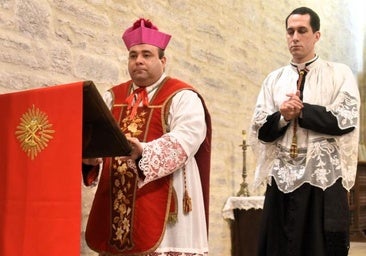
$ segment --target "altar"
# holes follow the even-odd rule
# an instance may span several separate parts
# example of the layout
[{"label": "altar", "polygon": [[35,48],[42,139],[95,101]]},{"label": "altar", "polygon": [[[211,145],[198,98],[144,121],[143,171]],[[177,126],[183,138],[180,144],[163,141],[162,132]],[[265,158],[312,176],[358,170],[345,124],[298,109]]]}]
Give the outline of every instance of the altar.
[{"label": "altar", "polygon": [[252,256],[257,254],[257,244],[262,213],[264,201],[264,196],[247,196],[249,197],[241,196],[234,196],[228,198],[223,209],[222,214],[224,218],[230,221],[231,235],[231,243],[232,247],[231,254],[233,256]]}]

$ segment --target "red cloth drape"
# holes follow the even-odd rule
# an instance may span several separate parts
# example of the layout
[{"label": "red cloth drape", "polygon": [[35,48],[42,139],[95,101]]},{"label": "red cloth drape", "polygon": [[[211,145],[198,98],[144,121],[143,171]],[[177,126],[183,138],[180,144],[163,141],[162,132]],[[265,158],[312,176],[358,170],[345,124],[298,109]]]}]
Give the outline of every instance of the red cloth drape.
[{"label": "red cloth drape", "polygon": [[0,256],[65,256],[80,255],[81,180],[82,134],[82,104],[83,82],[53,86],[0,95],[0,116],[1,120],[0,129]]}]

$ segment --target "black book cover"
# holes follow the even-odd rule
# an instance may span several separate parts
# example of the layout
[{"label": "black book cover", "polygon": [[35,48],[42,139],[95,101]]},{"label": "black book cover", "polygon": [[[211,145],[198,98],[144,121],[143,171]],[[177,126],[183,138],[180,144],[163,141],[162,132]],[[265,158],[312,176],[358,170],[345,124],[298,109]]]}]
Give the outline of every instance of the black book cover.
[{"label": "black book cover", "polygon": [[120,129],[96,87],[92,81],[85,81],[83,87],[83,146],[82,157],[85,158],[110,157],[115,156],[124,156],[129,155],[131,148],[125,136]]}]

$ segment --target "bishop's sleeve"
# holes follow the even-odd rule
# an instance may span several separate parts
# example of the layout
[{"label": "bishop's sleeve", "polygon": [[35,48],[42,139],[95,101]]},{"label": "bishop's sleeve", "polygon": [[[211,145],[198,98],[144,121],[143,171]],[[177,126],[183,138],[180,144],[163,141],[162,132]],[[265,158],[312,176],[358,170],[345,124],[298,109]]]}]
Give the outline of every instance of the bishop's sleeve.
[{"label": "bishop's sleeve", "polygon": [[143,143],[143,151],[141,160],[139,162],[139,167],[145,176],[143,183],[144,184],[156,179],[163,177],[172,173],[176,170],[184,166],[187,160],[193,157],[199,148],[205,137],[206,133],[205,113],[202,103],[198,96],[195,92],[188,90],[184,90],[173,97],[169,112],[168,119],[169,132],[165,134],[161,137],[151,142]]}]

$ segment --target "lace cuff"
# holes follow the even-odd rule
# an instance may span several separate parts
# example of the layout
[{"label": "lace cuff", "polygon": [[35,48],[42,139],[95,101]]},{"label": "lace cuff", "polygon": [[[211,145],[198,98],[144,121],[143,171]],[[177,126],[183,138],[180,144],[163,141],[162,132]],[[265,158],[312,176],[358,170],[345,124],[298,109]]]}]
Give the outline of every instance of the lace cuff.
[{"label": "lace cuff", "polygon": [[145,176],[145,179],[138,185],[142,186],[147,183],[160,178],[168,175],[172,173],[176,170],[183,166],[187,159],[187,155],[182,147],[179,143],[177,139],[166,134],[160,138],[145,144],[144,147],[142,157],[138,164],[139,164],[139,167]]}]

